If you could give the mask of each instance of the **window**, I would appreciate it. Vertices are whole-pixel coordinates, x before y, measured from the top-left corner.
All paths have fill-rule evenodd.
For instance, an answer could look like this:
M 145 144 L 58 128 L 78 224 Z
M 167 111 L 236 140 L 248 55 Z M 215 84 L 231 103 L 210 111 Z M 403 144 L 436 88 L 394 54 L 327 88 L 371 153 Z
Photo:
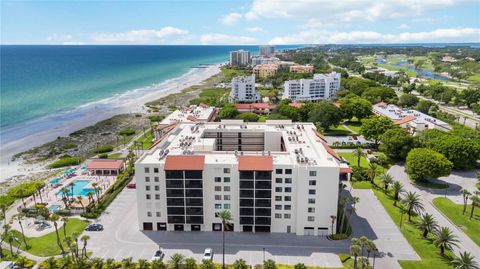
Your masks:
M 161 212 L 156 211 L 158 212 L 156 212 L 156 217 L 161 217 Z
M 282 196 L 275 196 L 275 201 L 282 201 Z
M 286 219 L 290 219 L 291 218 L 291 214 L 284 214 L 284 218 Z
M 275 190 L 277 192 L 282 192 L 282 187 L 276 187 Z
M 284 210 L 291 210 L 291 205 L 284 205 Z
M 282 205 L 275 205 L 275 209 L 277 210 L 281 210 L 282 209 Z
M 291 201 L 291 196 L 285 196 L 284 199 L 286 201 Z
M 221 186 L 215 186 L 215 191 L 221 191 Z
M 215 195 L 215 200 L 221 200 L 221 195 Z
M 149 200 L 151 199 L 151 195 L 150 194 L 146 194 L 146 199 Z
M 315 217 L 313 216 L 309 216 L 308 215 L 307 220 L 311 222 L 315 221 Z
M 292 178 L 285 178 L 285 183 L 290 184 L 292 183 Z
M 230 181 L 230 177 L 224 177 L 224 181 L 225 183 L 229 183 Z
M 150 177 L 145 177 L 145 182 L 150 182 Z
M 290 193 L 291 191 L 291 187 L 285 187 L 284 190 L 285 192 Z
M 276 213 L 275 216 L 276 219 L 281 219 L 282 214 Z
M 152 215 L 152 214 L 149 210 L 147 213 L 147 217 L 151 217 Z
M 160 200 L 160 195 L 159 194 L 155 194 L 155 198 L 156 200 Z
M 285 174 L 292 174 L 292 169 L 285 169 Z
M 282 178 L 276 178 L 276 183 L 282 183 L 283 182 Z
M 160 188 L 159 185 L 155 185 L 155 187 L 154 185 L 155 191 L 159 191 Z
M 313 198 L 309 198 L 308 201 L 309 204 L 315 204 L 315 199 Z
M 309 171 L 309 176 L 314 177 L 317 175 L 316 172 L 317 171 Z
M 221 182 L 221 177 L 215 177 L 214 181 L 217 182 Z
M 314 189 L 310 189 L 309 192 L 310 195 L 315 195 L 316 194 L 316 190 Z
M 283 174 L 283 169 L 276 169 L 276 174 Z
M 230 209 L 230 204 L 224 204 L 224 209 Z
M 203 179 L 203 172 L 200 170 L 186 170 L 185 173 L 185 179 Z
M 222 209 L 222 204 L 215 204 L 215 209 Z
M 231 198 L 231 196 L 229 195 L 224 195 L 224 200 L 230 200 Z
M 159 168 L 155 167 L 154 169 L 154 173 L 158 173 L 159 172 Z
M 224 186 L 224 191 L 225 191 L 229 192 L 230 190 L 230 186 Z
M 315 186 L 316 184 L 316 180 L 309 180 L 309 185 L 311 186 Z
M 224 168 L 223 171 L 223 173 L 229 174 L 230 172 L 230 168 Z
M 315 208 L 311 207 L 308 208 L 308 213 L 315 213 Z
M 157 177 L 154 177 L 154 182 L 159 182 L 159 177 L 155 176 Z
M 150 186 L 148 185 L 144 186 L 146 187 L 146 191 L 150 191 Z
M 145 167 L 144 170 L 145 173 L 150 173 L 150 171 L 149 167 Z

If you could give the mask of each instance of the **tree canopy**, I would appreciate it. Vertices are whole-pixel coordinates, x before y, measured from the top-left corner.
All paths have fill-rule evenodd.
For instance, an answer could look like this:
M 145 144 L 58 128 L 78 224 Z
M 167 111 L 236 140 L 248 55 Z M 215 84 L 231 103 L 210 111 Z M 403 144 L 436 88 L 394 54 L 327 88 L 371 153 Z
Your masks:
M 418 97 L 412 94 L 402 94 L 404 95 L 400 96 L 398 103 L 401 107 L 405 107 L 410 108 L 414 107 L 419 101 Z
M 317 104 L 314 109 L 310 111 L 308 120 L 312 122 L 316 123 L 324 130 L 328 130 L 332 126 L 337 126 L 341 121 L 343 117 L 341 110 L 331 103 L 326 101 L 322 101 Z
M 340 108 L 346 118 L 349 119 L 355 117 L 360 120 L 369 116 L 372 112 L 372 104 L 367 100 L 357 96 L 353 95 L 349 95 L 339 100 L 340 104 Z
M 239 113 L 237 109 L 232 105 L 225 105 L 220 111 L 218 116 L 219 116 L 220 119 L 232 119 L 236 117 Z
M 393 128 L 388 130 L 384 133 L 380 135 L 379 140 L 381 143 L 379 149 L 383 152 L 390 158 L 396 160 L 405 160 L 408 153 L 411 149 L 415 147 L 415 139 L 405 130 L 401 128 Z
M 362 120 L 362 124 L 360 132 L 366 139 L 370 140 L 374 140 L 375 144 L 378 144 L 378 140 L 379 140 L 381 135 L 385 133 L 388 130 L 394 128 L 398 128 L 388 117 L 380 116 L 372 116 Z
M 406 172 L 411 179 L 420 181 L 429 178 L 436 178 L 449 175 L 453 166 L 453 165 L 446 157 L 439 153 L 431 149 L 423 148 L 417 148 L 411 150 L 407 155 L 405 168 Z

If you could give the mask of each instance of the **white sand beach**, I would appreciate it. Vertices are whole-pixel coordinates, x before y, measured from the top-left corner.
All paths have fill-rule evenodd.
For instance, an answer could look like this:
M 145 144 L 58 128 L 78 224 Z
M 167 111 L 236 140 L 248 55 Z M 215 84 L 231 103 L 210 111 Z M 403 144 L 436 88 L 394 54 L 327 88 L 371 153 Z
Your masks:
M 24 175 L 34 171 L 41 171 L 44 167 L 37 165 L 24 165 L 17 162 L 11 162 L 11 157 L 16 154 L 55 139 L 60 136 L 66 136 L 75 131 L 94 124 L 99 121 L 104 120 L 118 114 L 126 113 L 143 112 L 145 111 L 144 103 L 167 96 L 167 95 L 178 92 L 191 86 L 199 84 L 206 79 L 220 72 L 220 64 L 215 65 L 210 65 L 205 68 L 193 68 L 185 74 L 177 78 L 171 79 L 161 83 L 129 91 L 123 94 L 95 102 L 86 104 L 72 110 L 59 113 L 19 125 L 1 132 L 0 150 L 0 182 L 13 176 L 20 175 Z

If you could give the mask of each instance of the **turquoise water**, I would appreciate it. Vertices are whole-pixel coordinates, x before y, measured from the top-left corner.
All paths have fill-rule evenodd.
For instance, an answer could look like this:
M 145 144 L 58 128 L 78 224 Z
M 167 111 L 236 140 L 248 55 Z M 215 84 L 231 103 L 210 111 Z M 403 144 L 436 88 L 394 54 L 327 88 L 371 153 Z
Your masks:
M 59 183 L 58 182 L 62 179 L 60 178 L 56 178 L 52 180 L 51 179 L 50 183 L 53 184 Z
M 88 180 L 76 180 L 75 182 L 74 180 L 73 195 L 74 196 L 84 196 L 84 197 L 88 196 L 89 191 L 90 192 L 95 193 L 95 190 L 92 188 L 85 188 L 85 186 L 89 184 L 92 181 Z M 67 194 L 70 196 L 72 195 L 71 188 L 71 187 L 67 185 L 65 186 L 70 192 Z M 62 195 L 62 193 L 64 192 L 60 191 L 56 193 L 57 196 Z
M 49 211 L 55 212 L 53 211 L 58 211 L 61 207 L 60 205 L 52 205 L 48 207 Z

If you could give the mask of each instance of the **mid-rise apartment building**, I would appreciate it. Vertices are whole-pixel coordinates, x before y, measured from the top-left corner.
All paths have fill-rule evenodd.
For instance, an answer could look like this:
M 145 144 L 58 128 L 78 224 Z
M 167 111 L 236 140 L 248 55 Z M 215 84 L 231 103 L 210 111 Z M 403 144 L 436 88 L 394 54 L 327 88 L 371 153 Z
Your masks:
M 251 62 L 251 51 L 239 50 L 237 51 L 231 51 L 230 54 L 230 60 L 229 62 L 231 66 L 239 66 L 237 67 L 248 66 Z
M 273 76 L 276 74 L 279 67 L 277 64 L 259 64 L 261 65 L 256 65 L 253 69 L 254 74 L 259 77 L 262 78 Z
M 225 120 L 221 122 L 193 123 L 179 123 L 173 131 L 160 143 L 138 159 L 135 165 L 135 174 L 138 209 L 139 229 L 145 230 L 192 231 L 221 231 L 221 221 L 218 217 L 218 213 L 223 210 L 229 210 L 234 218 L 229 229 L 238 232 L 265 232 L 294 233 L 298 235 L 326 235 L 332 233 L 332 220 L 330 216 L 336 216 L 339 190 L 339 174 L 346 169 L 334 151 L 328 147 L 312 123 L 293 123 L 289 120 L 268 120 L 263 123 L 245 123 L 240 120 Z
M 262 64 L 269 64 L 276 63 L 280 61 L 280 59 L 276 57 L 252 57 L 251 62 L 252 65 L 254 66 Z
M 259 47 L 259 55 L 262 56 L 267 56 L 274 55 L 275 53 L 275 47 L 270 45 L 264 45 Z
M 335 96 L 335 93 L 340 89 L 341 73 L 332 72 L 327 74 L 314 74 L 313 79 L 288 80 L 284 82 L 284 90 L 282 98 L 285 99 L 291 99 L 295 101 L 307 101 L 330 100 Z
M 231 82 L 231 91 L 229 97 L 229 102 L 255 102 L 260 100 L 261 98 L 260 94 L 256 92 L 255 87 L 255 74 L 249 75 L 251 76 L 234 77 Z
M 296 64 L 298 65 L 293 65 L 289 67 L 289 72 L 294 73 L 313 73 L 314 69 L 313 65 L 308 64 L 304 65 L 300 65 Z

